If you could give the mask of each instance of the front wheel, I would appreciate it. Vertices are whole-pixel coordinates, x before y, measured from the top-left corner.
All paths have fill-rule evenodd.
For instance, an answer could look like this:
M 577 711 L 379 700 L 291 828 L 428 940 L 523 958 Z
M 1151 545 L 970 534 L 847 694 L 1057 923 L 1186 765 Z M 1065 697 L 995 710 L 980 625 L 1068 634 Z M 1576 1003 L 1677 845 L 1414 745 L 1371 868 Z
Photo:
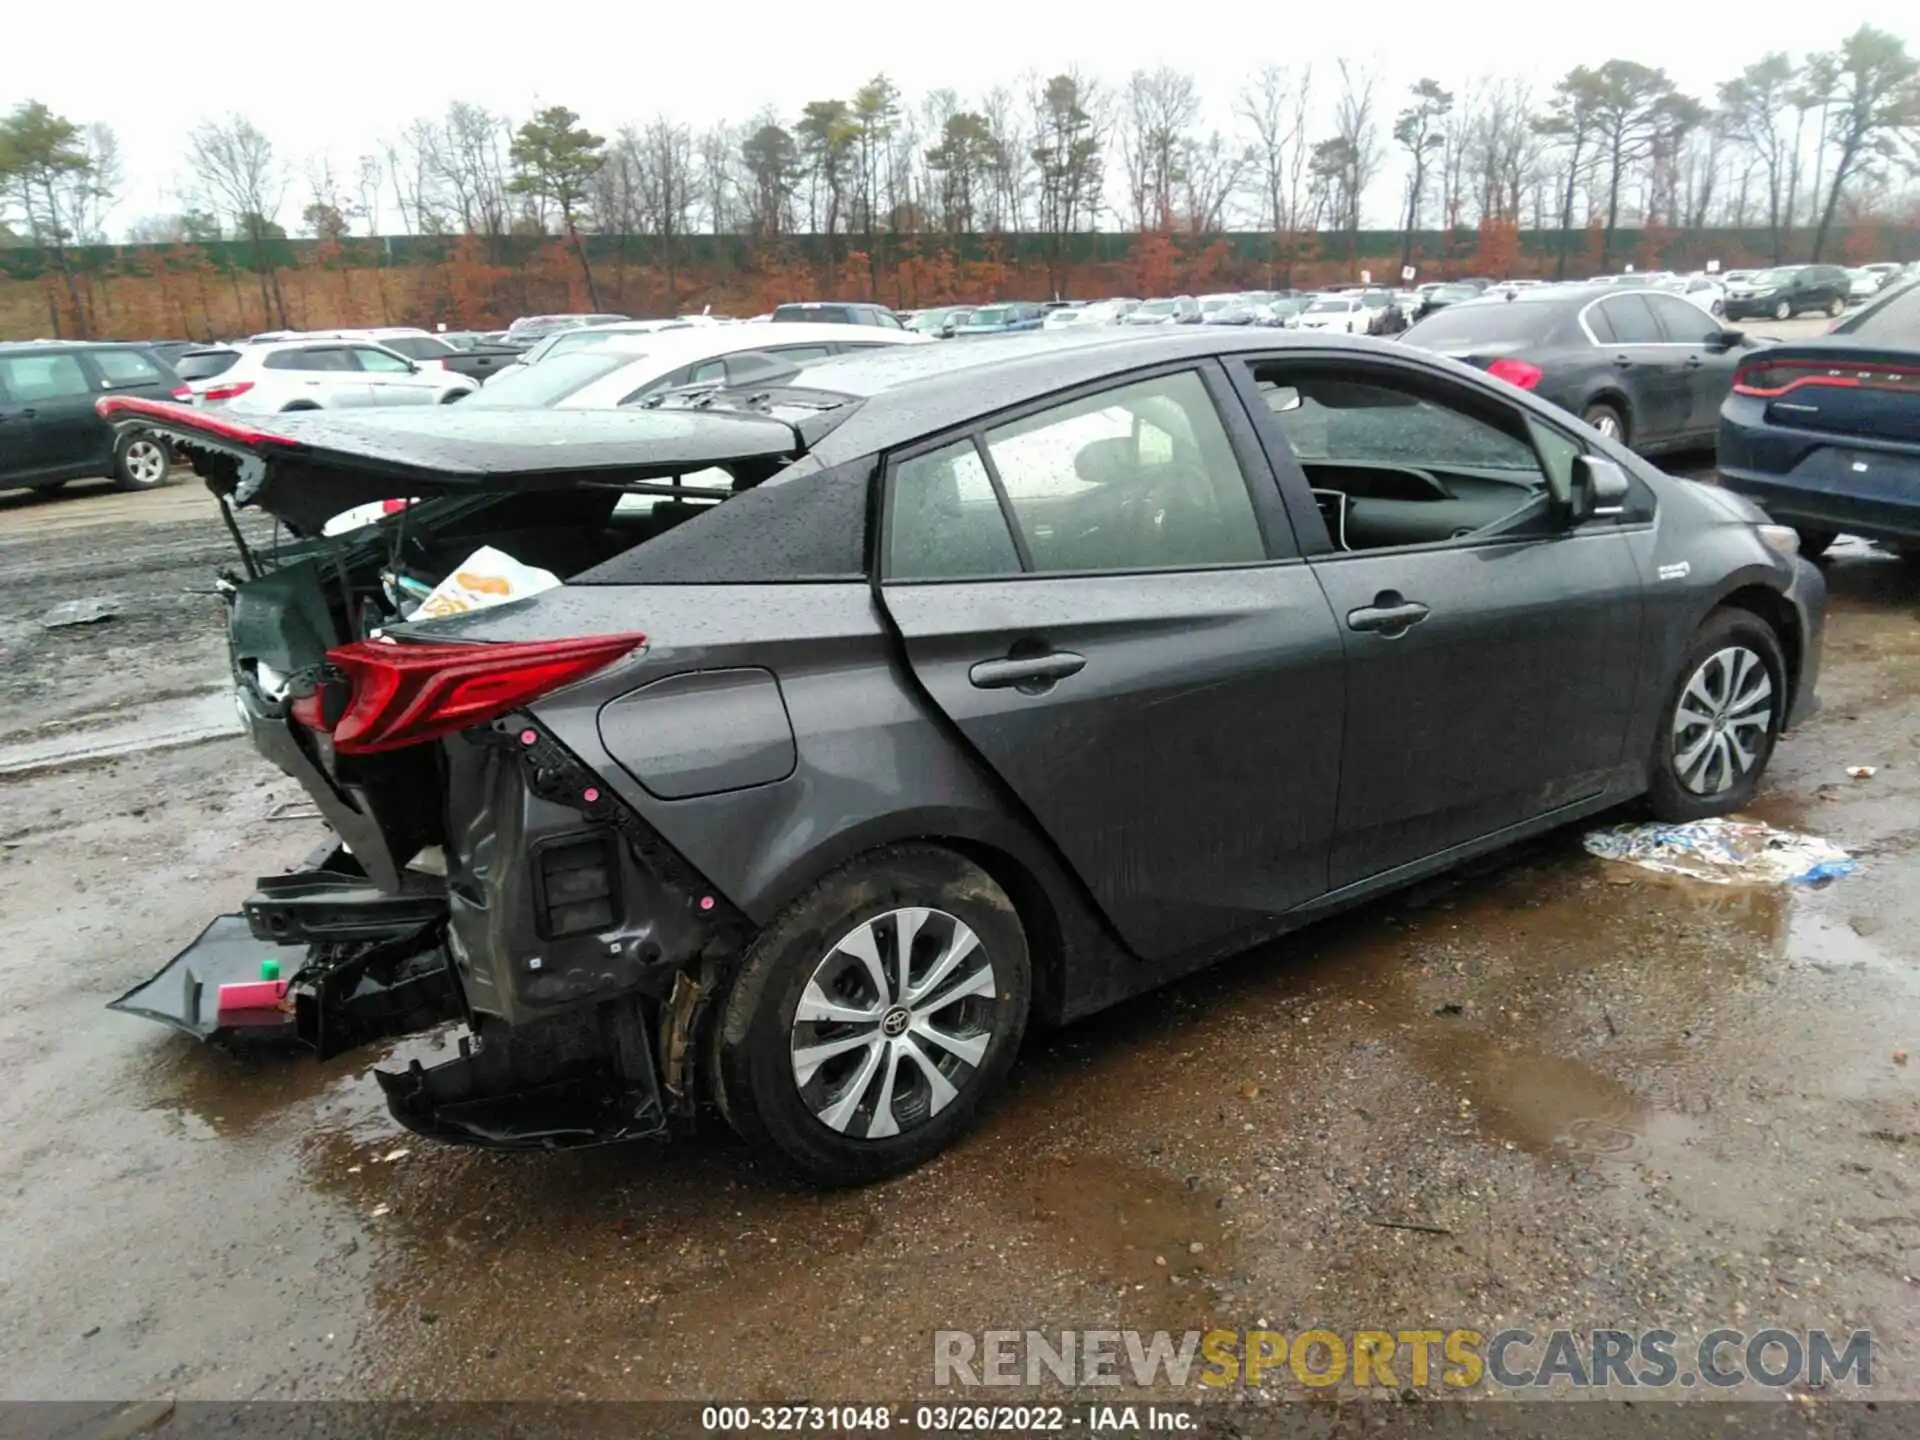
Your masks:
M 157 488 L 165 483 L 170 472 L 171 459 L 165 444 L 150 434 L 136 431 L 120 439 L 115 448 L 114 480 L 121 490 L 137 491 Z
M 720 1009 L 714 1051 L 716 1097 L 729 1123 L 766 1161 L 808 1183 L 831 1186 L 865 1183 L 918 1166 L 968 1129 L 982 1103 L 1001 1086 L 1025 1031 L 1031 994 L 1031 970 L 1024 929 L 1006 893 L 979 867 L 946 849 L 917 843 L 881 850 L 834 873 L 793 904 L 752 943 Z
M 1784 721 L 1787 697 L 1785 663 L 1777 635 L 1761 618 L 1741 609 L 1716 610 L 1689 648 L 1655 734 L 1649 793 L 1651 807 L 1658 820 L 1681 822 L 1731 814 L 1750 803 Z
M 1788 321 L 1792 316 L 1793 311 L 1790 301 L 1782 300 L 1774 307 L 1773 316 L 1776 321 Z
M 1828 314 L 1834 318 L 1838 318 L 1844 313 L 1847 303 L 1846 299 L 1842 297 L 1834 297 L 1828 308 Z

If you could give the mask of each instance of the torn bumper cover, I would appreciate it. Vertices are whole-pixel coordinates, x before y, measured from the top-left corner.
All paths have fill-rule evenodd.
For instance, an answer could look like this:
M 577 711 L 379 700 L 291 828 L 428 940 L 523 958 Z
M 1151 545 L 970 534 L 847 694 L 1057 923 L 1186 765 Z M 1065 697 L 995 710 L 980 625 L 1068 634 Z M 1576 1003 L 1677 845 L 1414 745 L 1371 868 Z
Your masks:
M 386 895 L 371 884 L 338 847 L 302 871 L 261 879 L 241 915 L 221 915 L 155 975 L 109 1004 L 109 1008 L 169 1024 L 202 1040 L 228 1036 L 301 1043 L 324 1058 L 378 1039 L 413 1033 L 464 1014 L 444 943 L 447 903 L 443 892 L 427 885 L 399 895 Z

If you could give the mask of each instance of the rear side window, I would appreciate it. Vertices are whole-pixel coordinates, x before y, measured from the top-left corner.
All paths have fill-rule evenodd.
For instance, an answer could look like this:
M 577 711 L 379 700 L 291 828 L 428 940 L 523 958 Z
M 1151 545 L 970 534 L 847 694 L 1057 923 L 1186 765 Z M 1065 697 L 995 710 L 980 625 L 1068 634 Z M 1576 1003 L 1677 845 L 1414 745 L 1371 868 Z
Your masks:
M 345 347 L 321 347 L 271 352 L 261 361 L 265 369 L 346 372 L 357 370 L 352 358 Z
M 1718 338 L 1722 328 L 1720 323 L 1695 303 L 1668 294 L 1640 297 L 1652 308 L 1668 339 L 1674 343 L 1703 344 Z
M 1596 307 L 1607 319 L 1616 344 L 1663 344 L 1667 338 L 1644 298 L 1636 293 L 1610 298 Z
M 16 355 L 0 358 L 0 385 L 15 404 L 30 404 L 37 401 L 76 397 L 90 394 L 92 388 L 85 371 L 78 358 L 70 353 Z
M 1158 569 L 1258 562 L 1267 558 L 1248 488 L 1223 426 L 1197 372 L 1180 371 L 1074 400 L 985 433 L 985 448 L 1007 498 L 1034 571 L 1058 572 Z
M 94 350 L 93 359 L 109 387 L 155 384 L 164 378 L 158 366 L 134 350 Z
M 1020 573 L 1019 557 L 987 471 L 972 438 L 900 462 L 890 474 L 885 572 L 889 578 L 905 580 L 944 580 Z
M 238 351 L 204 351 L 189 353 L 180 357 L 174 364 L 176 373 L 182 381 L 196 381 L 216 377 L 229 369 L 240 359 Z

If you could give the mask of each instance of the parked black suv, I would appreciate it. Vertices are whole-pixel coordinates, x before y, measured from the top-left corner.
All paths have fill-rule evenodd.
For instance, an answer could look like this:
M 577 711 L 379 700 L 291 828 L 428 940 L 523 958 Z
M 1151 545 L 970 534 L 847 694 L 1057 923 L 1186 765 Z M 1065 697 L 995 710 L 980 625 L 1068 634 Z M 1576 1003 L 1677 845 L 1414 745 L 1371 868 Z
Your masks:
M 95 400 L 103 394 L 129 395 L 156 400 L 189 400 L 189 392 L 169 364 L 143 343 L 30 342 L 0 344 L 0 490 L 20 488 L 49 492 L 72 479 L 110 475 L 122 490 L 153 489 L 166 481 L 171 461 L 169 445 L 137 429 L 121 435 L 95 412 Z
M 1838 266 L 1814 264 L 1783 266 L 1758 272 L 1745 282 L 1729 285 L 1725 305 L 1725 318 L 1730 320 L 1755 317 L 1785 320 L 1799 313 L 1818 311 L 1838 318 L 1845 310 L 1850 298 L 1851 281 L 1846 271 Z

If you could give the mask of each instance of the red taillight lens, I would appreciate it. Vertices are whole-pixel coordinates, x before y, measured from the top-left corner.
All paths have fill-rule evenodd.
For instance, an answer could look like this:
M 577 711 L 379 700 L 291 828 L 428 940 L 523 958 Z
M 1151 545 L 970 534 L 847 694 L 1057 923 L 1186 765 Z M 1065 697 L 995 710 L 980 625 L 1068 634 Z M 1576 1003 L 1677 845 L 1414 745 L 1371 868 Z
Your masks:
M 381 502 L 382 514 L 389 515 L 397 513 L 407 508 L 413 503 L 410 499 L 390 499 Z
M 1532 390 L 1543 377 L 1543 369 L 1524 361 L 1508 358 L 1494 360 L 1487 368 L 1489 374 L 1521 389 Z
M 1771 363 L 1761 361 L 1741 367 L 1736 373 L 1733 388 L 1736 393 L 1763 398 L 1773 398 L 1799 388 L 1813 386 L 1848 389 L 1880 389 L 1911 392 L 1920 390 L 1920 369 L 1864 363 L 1849 363 L 1826 360 L 1784 360 Z
M 374 753 L 420 743 L 483 723 L 587 675 L 628 654 L 644 642 L 644 633 L 627 633 L 527 643 L 479 644 L 357 642 L 328 651 L 327 661 L 349 681 L 352 696 L 331 734 L 336 751 L 349 754 Z M 317 729 L 319 706 L 295 707 L 296 718 Z
M 221 401 L 233 399 L 250 391 L 254 386 L 254 382 L 240 381 L 208 388 L 203 394 L 203 399 L 209 401 Z
M 173 387 L 170 393 L 172 400 L 183 403 L 191 400 L 192 392 L 188 386 L 182 384 Z

